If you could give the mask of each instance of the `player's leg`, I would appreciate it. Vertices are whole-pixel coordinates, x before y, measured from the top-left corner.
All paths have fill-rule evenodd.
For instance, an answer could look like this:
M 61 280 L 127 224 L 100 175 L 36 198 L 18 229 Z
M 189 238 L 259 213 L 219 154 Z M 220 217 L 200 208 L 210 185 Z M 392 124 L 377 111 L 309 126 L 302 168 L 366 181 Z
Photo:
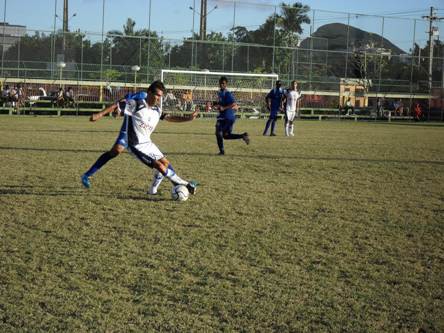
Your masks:
M 224 119 L 218 119 L 215 126 L 215 133 L 219 150 L 219 155 L 224 155 L 225 153 L 224 148 L 224 144 L 223 139 L 224 141 L 223 133 L 224 123 Z
M 288 135 L 293 136 L 294 136 L 294 119 L 296 115 L 296 111 L 292 111 L 288 113 Z
M 91 167 L 88 171 L 87 171 L 81 176 L 81 180 L 84 187 L 88 188 L 92 187 L 89 179 L 92 176 L 99 170 L 110 160 L 116 157 L 125 150 L 125 146 L 119 144 L 115 144 L 110 150 L 102 154 L 97 160 Z
M 153 168 L 162 174 L 165 178 L 169 179 L 174 186 L 179 185 L 185 185 L 191 194 L 195 194 L 197 185 L 197 182 L 193 181 L 187 181 L 178 176 L 171 164 L 165 157 L 164 157 L 159 160 L 153 161 Z
M 263 132 L 263 135 L 266 136 L 269 128 L 271 124 L 272 120 L 272 114 L 270 113 L 268 120 L 267 120 L 265 128 Z
M 195 194 L 198 183 L 195 181 L 188 181 L 184 180 L 177 175 L 174 169 L 169 161 L 164 157 L 162 159 L 154 161 L 153 166 L 156 170 L 160 172 L 163 176 L 169 179 L 170 181 L 174 186 L 179 185 L 185 185 L 191 194 Z
M 195 194 L 196 190 L 197 182 L 193 181 L 188 182 L 177 175 L 174 169 L 169 161 L 163 155 L 155 144 L 151 142 L 147 144 L 139 146 L 140 147 L 130 146 L 129 148 L 130 152 L 138 159 L 147 166 L 156 170 L 163 176 L 162 179 L 159 179 L 156 188 L 150 188 L 153 192 L 157 193 L 157 189 L 164 177 L 170 180 L 173 185 L 184 185 L 187 187 L 191 194 Z M 153 183 L 155 182 L 153 179 Z
M 270 136 L 276 136 L 275 132 L 275 128 L 277 117 L 277 111 L 274 113 L 273 114 L 271 124 L 270 132 Z
M 285 136 L 289 136 L 290 134 L 290 128 L 289 123 L 290 125 L 289 116 L 290 111 L 286 110 L 285 113 L 284 122 L 285 126 L 284 124 L 285 132 Z
M 233 120 L 225 120 L 225 124 L 223 130 L 223 138 L 227 140 L 236 140 L 240 139 L 244 140 L 246 144 L 249 144 L 250 142 L 249 136 L 247 132 L 245 132 L 241 134 L 236 134 L 232 133 L 233 127 L 235 122 L 234 118 Z
M 97 160 L 91 167 L 91 168 L 87 171 L 81 176 L 81 180 L 84 187 L 88 188 L 92 187 L 89 178 L 95 174 L 99 170 L 110 160 L 116 157 L 124 151 L 127 146 L 127 118 L 125 116 L 118 136 L 112 148 L 108 151 L 102 154 Z
M 153 179 L 151 184 L 149 188 L 147 193 L 153 195 L 157 194 L 158 190 L 158 188 L 163 180 L 164 179 L 164 175 L 158 170 L 157 169 L 153 169 Z

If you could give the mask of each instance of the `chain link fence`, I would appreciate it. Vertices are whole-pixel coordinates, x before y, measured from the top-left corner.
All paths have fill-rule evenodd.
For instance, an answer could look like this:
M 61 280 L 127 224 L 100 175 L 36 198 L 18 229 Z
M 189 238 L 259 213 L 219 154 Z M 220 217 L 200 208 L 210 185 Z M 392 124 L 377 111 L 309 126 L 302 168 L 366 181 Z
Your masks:
M 127 24 L 122 30 L 106 30 L 106 22 L 110 21 L 111 1 L 96 1 L 96 20 L 90 25 L 63 32 L 57 24 L 61 4 L 54 0 L 42 0 L 42 6 L 46 6 L 44 21 L 53 23 L 53 30 L 20 26 L 8 21 L 8 6 L 3 8 L 4 23 L 0 28 L 1 57 L 1 76 L 3 83 L 13 79 L 25 82 L 30 79 L 88 81 L 107 83 L 122 82 L 138 84 L 150 82 L 160 76 L 161 69 L 185 69 L 253 73 L 277 73 L 284 84 L 297 79 L 304 90 L 319 94 L 338 93 L 341 79 L 361 79 L 372 104 L 378 96 L 406 100 L 410 105 L 419 99 L 428 104 L 431 99 L 435 108 L 442 110 L 442 92 L 444 88 L 444 45 L 437 38 L 434 42 L 432 69 L 430 74 L 430 52 L 427 20 L 364 15 L 311 9 L 305 12 L 297 8 L 248 3 L 241 1 L 208 1 L 206 20 L 206 33 L 202 37 L 198 28 L 200 14 L 196 8 L 196 0 L 189 7 L 184 1 L 173 1 L 177 9 L 169 14 L 170 20 L 160 20 L 164 15 L 158 1 L 147 1 L 146 8 L 137 13 L 133 19 L 136 25 Z M 300 24 L 301 32 L 288 34 L 282 22 L 294 11 L 295 17 L 307 17 Z M 81 6 L 69 10 L 79 16 L 88 15 Z M 186 24 L 190 25 L 179 32 L 170 29 Z M 434 22 L 438 29 L 444 32 L 444 22 Z M 128 0 L 127 7 L 131 7 L 133 0 Z

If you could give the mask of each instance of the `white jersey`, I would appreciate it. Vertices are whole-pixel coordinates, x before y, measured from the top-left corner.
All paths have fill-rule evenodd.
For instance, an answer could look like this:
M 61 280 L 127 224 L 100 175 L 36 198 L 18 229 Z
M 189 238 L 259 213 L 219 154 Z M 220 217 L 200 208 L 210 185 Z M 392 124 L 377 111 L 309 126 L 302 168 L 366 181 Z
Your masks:
M 297 103 L 298 99 L 303 95 L 299 92 L 294 90 L 286 90 L 285 94 L 286 100 L 286 111 L 289 112 L 295 112 L 296 110 Z
M 145 100 L 135 100 L 131 99 L 126 104 L 124 112 L 128 116 L 128 144 L 131 146 L 135 146 L 151 142 L 151 135 L 155 129 L 162 115 L 161 109 L 157 106 L 148 106 Z

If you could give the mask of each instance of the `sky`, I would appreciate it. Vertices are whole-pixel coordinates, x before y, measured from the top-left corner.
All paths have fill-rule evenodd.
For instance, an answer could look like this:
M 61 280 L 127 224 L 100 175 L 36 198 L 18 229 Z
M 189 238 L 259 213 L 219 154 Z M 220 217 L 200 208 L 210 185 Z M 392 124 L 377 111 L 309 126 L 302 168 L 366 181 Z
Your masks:
M 381 34 L 401 48 L 407 51 L 413 44 L 413 39 L 422 46 L 427 41 L 428 22 L 422 19 L 422 15 L 428 15 L 431 6 L 435 7 L 437 16 L 444 17 L 444 0 L 311 0 L 299 1 L 313 9 L 309 14 L 314 23 L 310 26 L 305 26 L 303 37 L 307 37 L 310 33 L 325 24 L 335 22 L 348 23 L 363 30 Z M 101 40 L 103 3 L 105 4 L 103 25 L 105 33 L 112 30 L 121 30 L 127 19 L 132 18 L 136 23 L 136 29 L 151 28 L 167 39 L 181 40 L 190 36 L 193 29 L 197 34 L 199 29 L 200 0 L 69 0 L 69 29 L 73 31 L 78 29 L 88 32 L 88 38 Z M 207 32 L 215 31 L 227 34 L 234 24 L 244 26 L 254 31 L 269 16 L 274 13 L 275 6 L 283 2 L 291 4 L 297 1 L 291 0 L 208 0 Z M 62 19 L 63 0 L 5 0 L 0 4 L 1 14 L 7 23 L 27 26 L 27 29 L 49 31 L 62 28 Z M 444 37 L 444 19 L 436 24 Z M 383 21 L 381 15 L 385 16 Z

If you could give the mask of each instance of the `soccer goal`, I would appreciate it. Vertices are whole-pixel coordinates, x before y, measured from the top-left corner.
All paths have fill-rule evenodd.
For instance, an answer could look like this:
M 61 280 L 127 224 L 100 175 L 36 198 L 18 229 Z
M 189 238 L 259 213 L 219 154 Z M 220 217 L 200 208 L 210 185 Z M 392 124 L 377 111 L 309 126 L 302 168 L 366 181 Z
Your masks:
M 233 93 L 242 112 L 248 112 L 259 113 L 264 105 L 265 95 L 269 90 L 273 88 L 278 77 L 277 74 L 230 73 L 221 72 L 203 71 L 174 70 L 165 69 L 161 71 L 161 79 L 166 86 L 167 92 L 164 96 L 162 102 L 163 109 L 171 111 L 179 110 L 184 111 L 192 111 L 197 104 L 202 111 L 211 111 L 209 103 L 217 100 L 217 93 L 219 89 L 219 80 L 221 76 L 225 76 L 228 80 L 228 89 Z

